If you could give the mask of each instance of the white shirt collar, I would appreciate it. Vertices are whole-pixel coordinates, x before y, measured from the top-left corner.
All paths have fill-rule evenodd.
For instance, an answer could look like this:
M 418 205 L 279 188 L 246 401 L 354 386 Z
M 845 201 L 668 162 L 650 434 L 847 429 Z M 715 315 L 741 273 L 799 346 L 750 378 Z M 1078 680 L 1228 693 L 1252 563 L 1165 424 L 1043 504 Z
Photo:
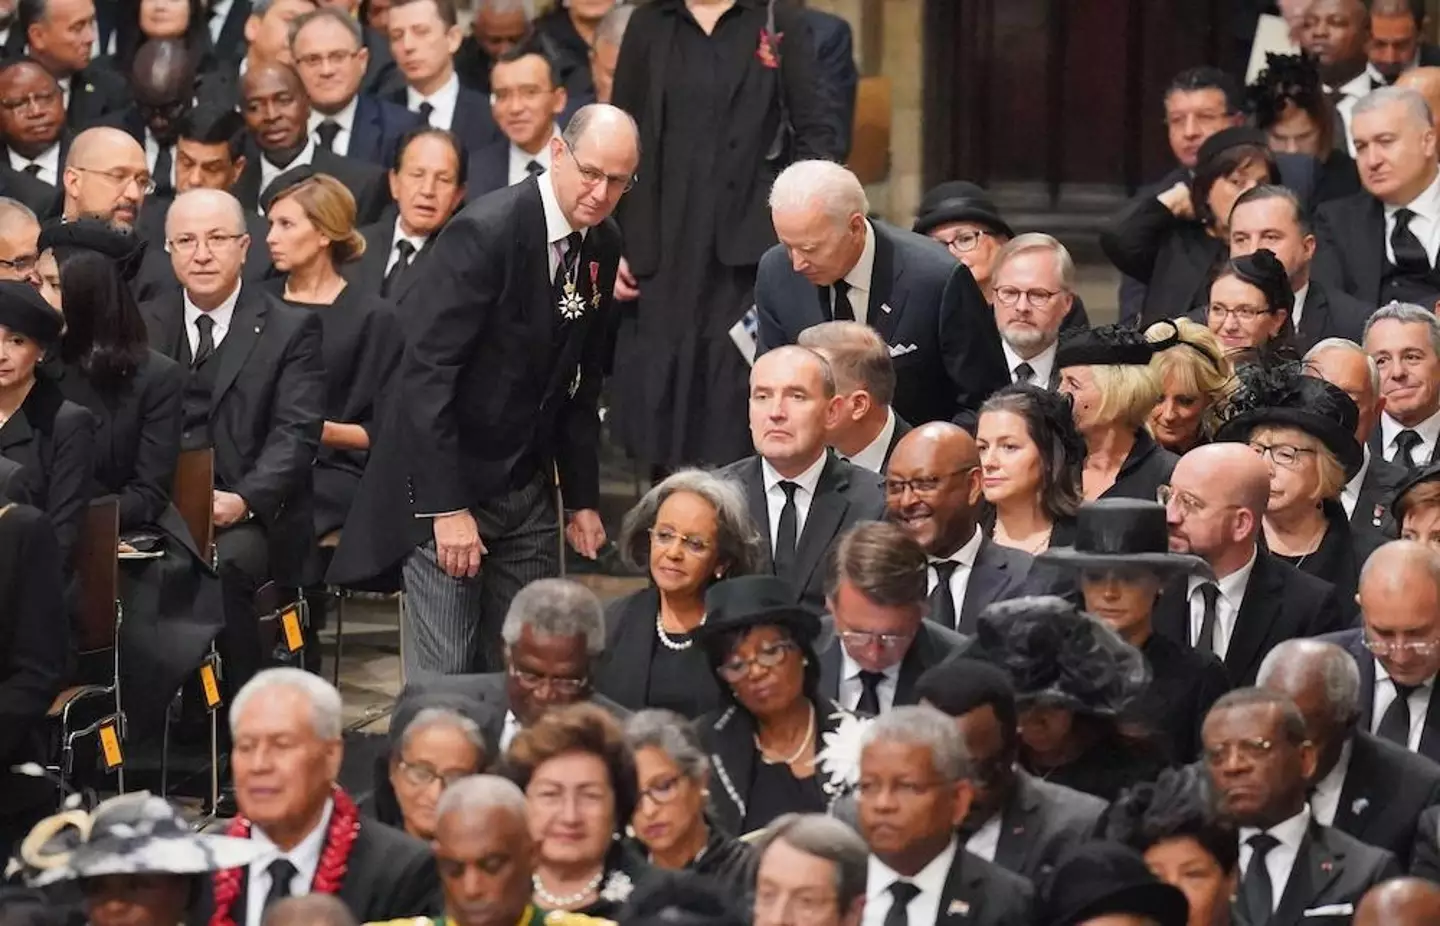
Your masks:
M 1035 374 L 1029 383 L 1043 389 L 1048 389 L 1052 378 L 1058 347 L 1058 339 L 1051 344 L 1034 357 L 1026 359 L 1020 356 L 1002 335 L 1001 344 L 1006 359 L 1008 372 L 1013 381 L 1015 368 L 1021 363 L 1029 363 Z
M 259 155 L 261 175 L 260 191 L 262 194 L 273 180 L 282 174 L 294 168 L 304 165 L 310 165 L 313 161 L 316 149 L 315 139 L 307 133 L 305 146 L 295 158 L 284 167 L 279 167 L 271 163 L 263 152 Z M 263 215 L 263 202 L 260 207 Z
M 828 451 L 823 451 L 815 462 L 810 465 L 807 469 L 788 481 L 795 483 L 810 496 L 814 495 L 822 472 L 828 459 Z M 774 491 L 780 482 L 786 480 L 769 462 L 762 457 L 761 462 L 763 483 L 766 494 Z
M 858 261 L 845 276 L 844 280 L 849 284 L 851 291 L 863 292 L 868 296 L 871 290 L 876 247 L 875 240 L 875 233 L 868 218 L 865 222 L 865 243 Z
M 60 144 L 58 140 L 48 148 L 41 152 L 33 159 L 26 158 L 20 155 L 12 149 L 8 149 L 8 154 L 11 167 L 18 172 L 23 172 L 26 167 L 33 163 L 39 166 L 40 172 L 37 178 L 53 186 L 58 186 L 60 165 L 59 160 Z
M 215 322 L 216 336 L 216 344 L 218 345 L 221 333 L 228 330 L 243 284 L 237 284 L 233 292 L 216 308 L 207 313 L 194 304 L 188 292 L 182 289 L 185 319 L 187 332 L 193 330 L 197 319 L 203 314 L 207 315 Z
M 1217 579 L 1215 583 L 1219 589 L 1220 595 L 1238 611 L 1239 604 L 1243 599 L 1245 589 L 1258 557 L 1259 549 L 1257 545 L 1245 565 L 1228 575 Z M 1192 575 L 1189 579 L 1188 591 L 1192 596 L 1195 589 L 1209 581 L 1201 577 Z
M 316 109 L 312 108 L 308 121 L 308 128 L 309 134 L 314 135 L 321 123 L 328 120 L 337 124 L 343 132 L 353 132 L 355 117 L 358 106 L 358 92 L 340 110 L 333 114 L 325 114 Z
M 577 230 L 571 226 L 560 206 L 553 184 L 553 174 L 547 171 L 536 179 L 540 192 L 545 220 L 548 244 L 552 245 L 565 239 L 568 235 Z M 588 229 L 577 229 L 584 235 Z
M 318 869 L 334 807 L 333 799 L 327 799 L 322 815 L 316 827 L 298 844 L 288 852 L 281 852 L 258 826 L 252 826 L 250 839 L 255 843 L 263 847 L 265 851 L 247 866 L 251 876 L 247 882 L 246 925 L 262 923 L 264 900 L 271 887 L 269 874 L 266 870 L 272 863 L 281 858 L 288 860 L 296 869 L 290 885 L 293 895 L 308 894 Z
M 896 426 L 896 418 L 893 408 L 887 408 L 887 416 L 885 424 L 875 438 L 863 449 L 848 459 L 854 464 L 875 473 L 883 473 L 885 460 Z
M 299 862 L 303 860 L 314 859 L 310 866 L 312 872 L 317 867 L 334 806 L 334 799 L 327 798 L 322 815 L 317 825 L 293 848 L 287 852 L 281 852 L 264 832 L 258 824 L 252 825 L 250 840 L 271 851 L 250 864 L 264 867 L 276 859 L 282 857 L 291 859 L 302 872 L 306 869 Z
M 1408 203 L 1402 204 L 1395 204 L 1385 203 L 1384 208 L 1384 213 L 1388 223 L 1403 205 L 1417 216 L 1425 219 L 1433 223 L 1440 223 L 1440 172 L 1432 181 L 1415 199 Z
M 959 848 L 958 838 L 953 838 L 946 848 L 927 864 L 913 878 L 904 878 L 872 854 L 868 858 L 867 903 L 889 902 L 890 888 L 897 881 L 908 881 L 926 895 L 939 899 L 943 894 L 945 884 Z
M 956 562 L 964 566 L 968 569 L 973 569 L 983 538 L 983 533 L 977 524 L 975 532 L 971 538 L 954 552 L 944 559 Z
M 1362 71 L 1350 80 L 1333 89 L 1344 97 L 1353 97 L 1358 98 L 1369 94 L 1374 87 L 1371 76 L 1367 69 Z
M 1331 826 L 1335 816 L 1352 752 L 1353 739 L 1347 738 L 1342 746 L 1342 751 L 1335 764 L 1325 777 L 1316 783 L 1312 790 L 1311 801 L 1312 811 L 1320 825 Z
M 1304 286 L 1294 292 L 1294 300 L 1290 315 L 1291 326 L 1298 330 L 1304 310 L 1306 297 L 1310 288 L 1310 284 L 1308 281 Z
M 1311 814 L 1308 803 L 1295 815 L 1263 831 L 1274 837 L 1293 852 L 1297 852 L 1311 821 Z M 1259 834 L 1262 830 L 1251 827 L 1241 827 L 1239 831 L 1240 844 L 1245 845 L 1250 837 Z
M 842 638 L 839 642 L 842 660 L 841 673 L 840 678 L 847 680 L 858 680 L 859 675 L 863 670 L 861 666 L 851 658 Z M 887 682 L 897 683 L 901 664 L 899 661 L 881 672 Z
M 423 103 L 428 103 L 433 107 L 432 118 L 432 125 L 448 129 L 452 126 L 460 89 L 458 75 L 452 70 L 450 77 L 434 93 L 428 96 L 423 95 L 413 87 L 407 87 L 407 108 L 417 112 Z
M 392 253 L 397 244 L 402 240 L 408 240 L 412 245 L 417 253 L 422 249 L 428 240 L 428 236 L 419 236 L 407 234 L 403 229 L 401 218 L 397 215 L 394 225 L 391 246 Z
M 551 167 L 552 157 L 550 141 L 561 134 L 558 126 L 552 126 L 552 134 L 542 145 L 540 151 L 533 155 L 527 153 L 512 142 L 509 146 L 509 174 L 511 178 L 525 179 L 528 174 L 528 163 L 533 160 L 548 171 Z
M 1382 447 L 1388 451 L 1393 448 L 1396 437 L 1404 430 L 1414 430 L 1421 436 L 1424 448 L 1434 448 L 1440 436 L 1440 411 L 1411 428 L 1408 428 L 1396 420 L 1387 412 L 1381 414 Z

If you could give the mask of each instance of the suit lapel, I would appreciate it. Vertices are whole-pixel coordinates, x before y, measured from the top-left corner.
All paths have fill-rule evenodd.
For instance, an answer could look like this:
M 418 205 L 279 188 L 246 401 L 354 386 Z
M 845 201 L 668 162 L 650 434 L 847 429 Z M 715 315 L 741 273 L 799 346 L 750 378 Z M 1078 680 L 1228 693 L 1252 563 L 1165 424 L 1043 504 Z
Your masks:
M 1303 343 L 1312 344 L 1325 337 L 1331 328 L 1328 297 L 1322 284 L 1313 280 L 1307 293 L 1306 303 L 1302 308 L 1302 318 L 1296 333 Z
M 1272 921 L 1276 925 L 1301 922 L 1305 910 L 1321 896 L 1343 869 L 1344 853 L 1332 853 L 1323 840 L 1320 827 L 1312 822 L 1302 841 L 1294 864 Z
M 848 475 L 841 469 L 841 461 L 827 450 L 827 460 L 820 477 L 796 549 L 796 569 L 793 582 L 798 592 L 809 584 L 811 576 L 819 566 L 841 526 L 849 502 L 843 491 L 848 487 Z
M 1436 690 L 1438 686 L 1432 686 L 1430 702 L 1418 750 L 1421 754 L 1433 759 L 1440 754 L 1440 704 L 1437 704 Z
M 753 522 L 761 534 L 763 555 L 762 572 L 774 574 L 772 535 L 765 495 L 763 474 L 760 457 L 754 456 L 744 462 L 741 479 L 745 489 L 747 504 Z
M 1386 239 L 1383 207 L 1378 199 L 1367 196 L 1366 211 L 1361 224 L 1355 230 L 1346 246 L 1353 264 L 1357 269 L 1357 276 L 1364 275 L 1356 280 L 1356 294 L 1362 299 L 1377 304 L 1383 270 L 1386 260 L 1385 247 Z
M 879 223 L 871 223 L 874 229 L 875 249 L 867 314 L 867 321 L 888 343 L 892 341 L 898 326 L 904 303 L 902 284 L 904 266 L 891 239 L 881 229 Z
M 1352 741 L 1351 754 L 1332 824 L 1334 828 L 1356 835 L 1361 829 L 1361 819 L 1371 802 L 1368 796 L 1360 792 L 1365 784 L 1375 781 L 1374 771 L 1370 766 L 1371 752 L 1358 734 Z
M 1039 805 L 1039 800 L 1025 772 L 1019 771 L 1015 794 L 1002 816 L 994 863 L 1008 870 L 1018 872 L 1024 870 L 1031 846 L 1032 838 L 1028 831 L 1030 819 Z
M 1183 646 L 1190 646 L 1189 604 L 1187 595 L 1188 583 L 1184 577 L 1179 577 L 1168 584 L 1158 600 L 1152 619 L 1154 630 Z
M 260 158 L 263 156 L 259 150 L 252 147 L 246 151 L 247 160 L 246 165 L 231 191 L 236 198 L 246 209 L 255 210 L 259 208 L 259 200 L 261 180 Z
M 982 609 L 997 599 L 1009 581 L 1009 563 L 1005 557 L 996 555 L 989 538 L 982 538 L 975 565 L 967 582 L 965 596 L 958 619 L 958 631 L 972 633 Z
M 901 664 L 897 680 L 893 706 L 901 706 L 915 703 L 914 688 L 919 678 L 933 661 L 931 657 L 933 642 L 925 624 L 922 620 L 918 633 L 908 650 Z
M 264 294 L 250 293 L 248 286 L 243 286 L 224 341 L 211 399 L 212 414 L 217 408 L 259 339 L 266 320 L 266 308 Z
M 1265 641 L 1276 621 L 1277 613 L 1283 603 L 1281 584 L 1268 563 L 1268 554 L 1260 550 L 1250 577 L 1224 661 L 1233 679 L 1247 677 L 1245 670 L 1257 664 L 1261 656 Z
M 972 871 L 976 866 L 967 866 L 964 843 L 957 845 L 955 856 L 943 889 L 937 911 L 935 926 L 940 926 L 947 923 L 984 922 L 979 872 Z
M 1369 651 L 1364 649 L 1361 638 L 1357 637 L 1347 648 L 1356 660 L 1361 680 L 1360 687 L 1360 706 L 1361 716 L 1358 722 L 1359 727 L 1364 730 L 1371 730 L 1373 726 L 1374 696 L 1376 679 L 1375 658 Z
M 843 643 L 831 624 L 833 642 L 819 655 L 820 665 L 820 677 L 819 688 L 821 696 L 838 702 L 840 698 L 839 688 L 843 663 L 842 651 Z

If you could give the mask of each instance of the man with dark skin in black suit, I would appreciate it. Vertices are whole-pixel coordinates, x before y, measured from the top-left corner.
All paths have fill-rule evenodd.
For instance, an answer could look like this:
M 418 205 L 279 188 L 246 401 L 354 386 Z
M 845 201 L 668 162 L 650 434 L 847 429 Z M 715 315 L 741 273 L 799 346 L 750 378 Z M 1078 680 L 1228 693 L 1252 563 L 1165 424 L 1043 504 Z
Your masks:
M 157 151 L 150 165 L 158 196 L 174 193 L 174 146 L 181 123 L 191 107 L 195 75 L 193 63 L 183 42 L 168 39 L 146 42 L 136 54 L 131 77 L 131 85 L 139 117 L 143 124 L 141 142 L 146 145 L 148 158 L 150 146 L 147 142 L 152 140 Z

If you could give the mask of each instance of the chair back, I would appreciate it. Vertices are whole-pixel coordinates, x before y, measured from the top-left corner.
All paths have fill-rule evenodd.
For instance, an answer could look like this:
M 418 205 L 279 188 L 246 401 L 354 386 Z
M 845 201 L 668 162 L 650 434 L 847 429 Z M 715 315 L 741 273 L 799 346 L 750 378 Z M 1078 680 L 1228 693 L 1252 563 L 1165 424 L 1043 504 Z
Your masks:
M 76 549 L 76 566 L 80 592 L 80 605 L 78 617 L 76 649 L 82 653 L 106 650 L 116 645 L 119 574 L 118 558 L 119 532 L 118 499 L 113 495 L 91 501 Z
M 213 519 L 214 453 L 212 447 L 181 451 L 177 460 L 171 494 L 172 502 L 186 524 L 201 555 L 208 561 L 213 561 L 214 524 Z
M 887 76 L 876 75 L 860 78 L 857 90 L 851 149 L 847 165 L 863 183 L 870 184 L 884 181 L 891 173 L 891 142 L 892 120 L 891 79 Z

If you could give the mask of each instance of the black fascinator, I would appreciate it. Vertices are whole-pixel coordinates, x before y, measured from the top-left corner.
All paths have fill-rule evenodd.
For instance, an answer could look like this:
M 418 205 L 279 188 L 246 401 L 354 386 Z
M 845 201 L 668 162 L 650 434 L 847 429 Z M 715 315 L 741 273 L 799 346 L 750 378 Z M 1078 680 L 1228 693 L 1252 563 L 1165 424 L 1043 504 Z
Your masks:
M 1197 764 L 1164 770 L 1154 782 L 1141 783 L 1122 792 L 1102 817 L 1101 830 L 1104 839 L 1122 844 L 1142 853 L 1157 844 L 1171 839 L 1188 837 L 1197 841 L 1214 856 L 1224 870 L 1233 870 L 1238 860 L 1238 846 L 1233 825 L 1223 820 L 1217 813 L 1213 787 L 1206 773 Z
M 1147 365 L 1154 354 L 1169 348 L 1179 342 L 1178 329 L 1172 337 L 1159 341 L 1149 341 L 1143 331 L 1121 323 L 1093 328 L 1076 330 L 1062 336 L 1057 349 L 1055 364 L 1057 369 L 1075 366 L 1110 365 Z
M 1260 290 L 1269 309 L 1273 310 L 1284 309 L 1288 311 L 1293 310 L 1294 296 L 1287 271 L 1272 251 L 1262 248 L 1249 255 L 1235 258 L 1228 261 L 1219 276 L 1232 276 Z
M 1363 450 L 1354 435 L 1359 413 L 1355 404 L 1345 392 L 1327 381 L 1305 374 L 1301 363 L 1287 362 L 1276 364 L 1255 363 L 1244 367 L 1237 373 L 1238 387 L 1219 412 L 1221 423 L 1215 435 L 1217 441 L 1247 441 L 1254 428 L 1269 424 L 1300 429 L 1321 441 L 1340 462 L 1348 480 L 1363 466 Z
M 1261 71 L 1254 82 L 1246 88 L 1247 103 L 1254 116 L 1256 125 L 1263 129 L 1273 126 L 1281 119 L 1288 104 L 1307 110 L 1314 110 L 1323 98 L 1323 86 L 1316 59 L 1306 54 L 1291 55 L 1267 53 L 1265 69 Z
M 114 262 L 123 280 L 132 281 L 140 269 L 147 243 L 129 230 L 118 228 L 98 219 L 82 218 L 74 221 L 52 220 L 43 226 L 37 242 L 37 250 L 89 250 L 108 258 Z

